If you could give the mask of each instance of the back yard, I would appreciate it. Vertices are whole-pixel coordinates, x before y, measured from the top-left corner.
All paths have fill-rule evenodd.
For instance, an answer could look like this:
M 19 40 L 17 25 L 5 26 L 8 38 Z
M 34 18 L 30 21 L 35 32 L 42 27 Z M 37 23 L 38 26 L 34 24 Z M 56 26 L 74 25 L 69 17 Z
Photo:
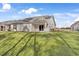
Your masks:
M 42 32 L 38 33 L 28 32 L 0 32 L 0 55 L 3 56 L 31 56 L 35 55 L 42 56 L 73 56 L 77 55 L 75 56 L 79 55 L 79 32 Z

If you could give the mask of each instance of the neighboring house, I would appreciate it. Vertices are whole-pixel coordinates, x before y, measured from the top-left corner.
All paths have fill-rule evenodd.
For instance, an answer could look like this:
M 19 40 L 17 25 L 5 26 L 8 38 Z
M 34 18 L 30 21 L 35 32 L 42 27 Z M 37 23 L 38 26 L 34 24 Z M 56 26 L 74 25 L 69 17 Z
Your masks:
M 64 27 L 60 28 L 60 31 L 71 31 L 71 28 L 69 27 Z
M 10 21 L 0 22 L 0 31 L 22 31 L 35 32 L 35 31 L 38 32 L 42 32 L 40 31 L 47 32 L 48 32 L 52 30 L 53 29 L 55 29 L 56 25 L 55 21 L 54 16 L 36 16 L 38 17 L 34 17 L 26 18 L 22 20 L 18 20 Z
M 79 31 L 79 21 L 77 21 L 71 25 L 71 30 L 74 31 Z

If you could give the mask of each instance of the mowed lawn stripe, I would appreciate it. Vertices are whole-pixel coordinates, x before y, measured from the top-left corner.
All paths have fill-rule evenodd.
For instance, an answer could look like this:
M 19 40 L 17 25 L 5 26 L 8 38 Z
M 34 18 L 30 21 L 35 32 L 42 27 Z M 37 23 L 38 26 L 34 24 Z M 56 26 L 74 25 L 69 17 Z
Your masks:
M 1 40 L 0 43 L 0 47 L 3 46 L 3 48 L 6 44 L 7 46 L 7 43 L 10 43 L 10 41 L 16 38 L 19 33 L 20 35 L 19 31 L 18 33 L 13 32 L 15 33 L 11 33 L 10 35 L 10 32 L 7 36 L 6 34 L 7 37 Z
M 31 36 L 31 33 L 30 33 L 22 39 L 13 49 L 9 52 L 9 55 L 16 56 L 14 55 L 18 55 L 17 54 L 23 47 L 27 41 L 30 34 Z
M 20 49 L 16 55 L 17 57 L 26 47 L 27 49 L 27 44 L 29 44 L 29 42 L 34 35 L 35 34 L 31 34 L 28 38 L 28 41 L 26 38 L 27 41 L 24 46 Z
M 24 35 L 24 33 L 22 34 L 21 32 L 21 34 L 18 32 L 14 34 L 11 34 L 9 38 L 8 38 L 0 44 L 0 55 L 2 55 L 11 48 L 15 45 L 22 36 L 23 35 Z
M 70 46 L 72 45 L 68 44 L 70 43 L 65 40 L 67 38 L 64 38 L 63 33 L 58 33 L 57 36 L 59 36 L 62 40 L 71 50 L 75 55 L 78 55 L 77 51 L 76 53 L 75 50 Z M 66 33 L 65 32 L 65 34 L 66 34 Z
M 36 45 L 36 54 L 40 56 L 68 56 L 79 55 L 78 51 L 79 53 L 79 40 L 78 37 L 79 39 L 78 33 L 79 35 L 78 31 L 77 33 L 75 32 L 40 32 L 37 34 L 36 35 L 36 43 L 34 46 L 34 37 L 35 37 L 34 33 L 28 32 L 30 33 L 24 32 L 14 32 L 16 33 L 12 32 L 7 32 L 4 34 L 2 34 L 6 36 L 4 39 L 0 40 L 0 55 L 5 56 L 33 56 L 34 54 L 34 48 Z M 10 33 L 12 34 L 7 34 Z
M 6 32 L 0 35 L 1 36 L 0 39 L 0 45 L 1 43 L 1 42 L 6 41 L 9 37 L 10 39 L 11 35 L 16 34 L 16 32 Z
M 6 32 L 8 33 L 4 32 L 0 32 L 0 41 L 7 37 L 8 34 L 11 33 L 13 32 Z
M 16 45 L 21 41 L 22 41 L 23 38 L 27 35 L 29 34 L 27 33 L 23 33 L 25 34 L 22 38 L 18 38 L 21 39 L 10 49 L 3 54 L 2 55 L 2 56 L 7 55 L 9 54 L 6 54 L 10 52 L 8 51 L 10 51 L 14 48 L 15 48 Z
M 6 44 L 7 45 L 8 42 L 16 37 L 17 36 L 15 35 L 19 33 L 13 33 L 14 34 L 6 35 L 7 37 L 1 40 L 0 43 L 0 48 L 2 46 L 3 48 Z M 6 33 L 7 33 L 7 32 L 6 31 Z
M 35 33 L 33 33 L 33 35 L 31 35 L 28 37 L 28 40 L 27 43 L 26 43 L 24 48 L 22 48 L 22 50 L 20 51 L 20 53 L 17 54 L 18 56 L 26 56 L 27 55 L 27 56 L 31 56 L 34 55 L 34 40 L 35 40 Z M 37 42 L 36 42 L 37 43 Z M 36 44 L 37 45 L 37 44 Z
M 5 31 L 0 31 L 0 34 L 4 34 L 13 33 L 15 32 Z
M 56 34 L 56 32 L 48 32 L 50 33 L 45 34 L 47 33 L 43 33 L 43 36 L 40 32 L 40 35 L 37 35 L 41 37 L 36 37 L 40 39 L 36 39 L 39 41 L 37 42 L 41 44 L 38 45 L 40 46 L 40 50 L 38 54 L 39 55 L 50 55 L 48 56 L 56 55 L 54 56 L 59 55 L 73 55 L 69 53 L 65 53 L 68 51 L 70 51 L 70 50 L 64 43 L 61 39 L 62 38 L 59 38 Z M 47 41 L 48 41 L 48 42 L 47 43 Z M 63 48 L 64 48 L 64 49 L 63 50 Z M 66 48 L 68 49 L 65 49 Z M 62 51 L 61 52 L 61 50 L 62 50 Z
M 37 50 L 37 55 L 47 55 L 47 53 L 48 51 L 46 51 L 48 48 L 50 48 L 52 44 L 53 45 L 53 42 L 54 42 L 55 38 L 53 37 L 54 36 L 54 33 L 50 33 L 50 32 L 46 33 L 45 32 L 44 33 L 39 33 L 36 35 L 36 38 L 37 40 L 36 41 L 37 41 L 37 47 L 36 50 Z M 50 40 L 52 43 L 50 44 Z M 51 54 L 51 53 L 48 53 L 48 54 Z M 46 52 L 45 52 L 46 51 Z
M 72 48 L 77 54 L 78 56 L 79 54 L 79 35 L 77 35 L 78 33 L 79 34 L 78 32 L 77 34 L 75 32 L 74 34 L 72 33 L 68 35 L 67 33 L 62 33 L 62 36 L 63 34 L 66 41 L 67 41 Z
M 16 49 L 19 44 L 20 46 L 20 42 L 22 42 L 26 36 L 27 36 L 31 33 L 24 33 L 26 34 L 21 37 L 23 38 L 19 38 L 21 39 L 15 44 L 17 45 L 14 45 L 12 49 L 8 52 L 7 53 L 6 55 L 13 55 L 14 51 L 16 50 L 18 49 Z M 18 48 L 19 48 L 19 47 L 18 46 Z
M 63 34 L 67 34 L 71 36 L 71 35 L 75 36 L 79 36 L 79 32 L 62 32 Z

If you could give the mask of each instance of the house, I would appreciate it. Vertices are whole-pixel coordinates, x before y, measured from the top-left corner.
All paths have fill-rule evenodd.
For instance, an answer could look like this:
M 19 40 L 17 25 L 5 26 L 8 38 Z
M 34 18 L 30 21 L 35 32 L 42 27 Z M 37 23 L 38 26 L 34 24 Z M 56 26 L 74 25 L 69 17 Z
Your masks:
M 0 31 L 22 31 L 33 32 L 37 31 L 35 32 L 48 32 L 52 30 L 53 29 L 55 29 L 56 25 L 55 21 L 54 16 L 50 16 L 46 15 L 47 16 L 39 16 L 27 18 L 20 20 L 16 20 L 8 21 L 0 22 Z
M 79 21 L 77 21 L 71 25 L 71 30 L 74 31 L 79 31 Z
M 79 16 L 76 20 L 75 18 L 75 21 L 72 23 L 71 28 L 72 31 L 79 31 Z
M 59 31 L 69 31 L 70 33 L 71 29 L 70 27 L 63 27 L 59 29 L 61 30 Z

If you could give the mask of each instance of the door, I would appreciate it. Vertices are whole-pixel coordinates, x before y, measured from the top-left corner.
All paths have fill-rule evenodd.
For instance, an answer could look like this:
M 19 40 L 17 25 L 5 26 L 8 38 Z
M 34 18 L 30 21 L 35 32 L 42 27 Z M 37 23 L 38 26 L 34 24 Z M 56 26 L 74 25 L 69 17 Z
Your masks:
M 44 25 L 39 25 L 39 31 L 44 31 Z
M 4 29 L 4 26 L 1 26 L 1 31 L 5 30 Z

